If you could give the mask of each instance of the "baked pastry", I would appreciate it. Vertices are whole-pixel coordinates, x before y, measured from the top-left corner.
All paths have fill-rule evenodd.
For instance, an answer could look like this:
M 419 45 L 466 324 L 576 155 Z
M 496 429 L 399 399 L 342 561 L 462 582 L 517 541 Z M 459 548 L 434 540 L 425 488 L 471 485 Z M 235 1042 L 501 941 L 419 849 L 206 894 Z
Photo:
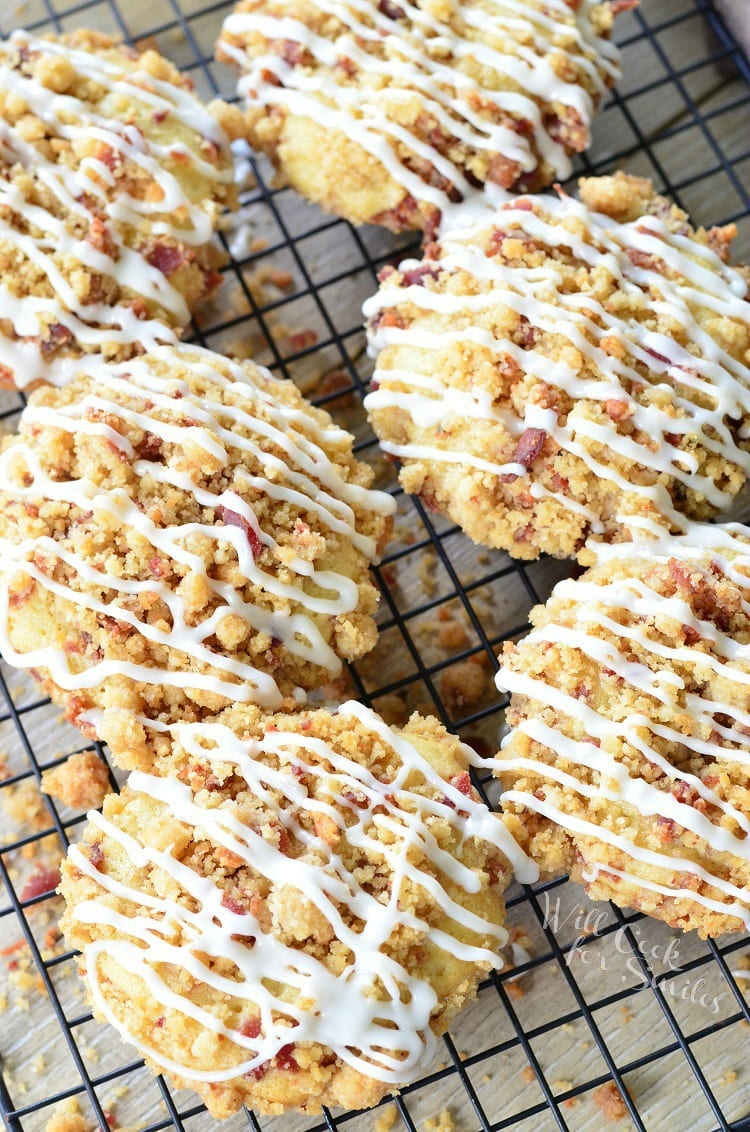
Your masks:
M 86 370 L 60 389 L 47 385 L 34 392 L 21 417 L 18 435 L 8 439 L 0 457 L 0 648 L 8 663 L 33 670 L 47 691 L 88 734 L 98 734 L 100 717 L 90 709 L 119 709 L 125 733 L 130 712 L 141 712 L 157 720 L 198 719 L 237 700 L 275 709 L 340 673 L 342 657 L 355 658 L 374 646 L 376 593 L 367 569 L 386 541 L 395 504 L 390 496 L 369 489 L 373 472 L 352 457 L 352 437 L 302 398 L 295 386 L 249 363 L 240 364 L 194 346 L 176 345 L 113 366 L 88 360 Z M 120 730 L 111 725 L 105 733 L 117 759 Z
M 380 292 L 365 304 L 370 347 L 378 359 L 366 407 L 383 449 L 401 462 L 401 484 L 431 507 L 450 515 L 473 540 L 530 560 L 542 552 L 562 557 L 575 554 L 589 534 L 601 539 L 623 538 L 639 527 L 681 530 L 686 518 L 703 521 L 730 504 L 750 471 L 746 431 L 750 412 L 750 309 L 747 268 L 726 264 L 734 227 L 693 230 L 684 212 L 656 193 L 650 181 L 621 174 L 580 181 L 580 201 L 563 194 L 520 198 L 443 233 L 422 260 L 383 270 Z
M 92 811 L 82 844 L 71 849 L 63 866 L 61 889 L 68 906 L 61 925 L 70 944 L 82 950 L 81 965 L 95 1015 L 109 1022 L 144 1055 L 149 1066 L 198 1091 L 215 1118 L 227 1117 L 245 1103 L 257 1112 L 277 1114 L 294 1107 L 317 1113 L 323 1104 L 359 1108 L 374 1104 L 429 1063 L 437 1041 L 488 970 L 503 965 L 497 951 L 506 941 L 503 898 L 512 860 L 527 879 L 537 875 L 503 826 L 478 798 L 468 774 L 471 752 L 434 720 L 413 715 L 405 728 L 392 730 L 373 712 L 351 701 L 338 709 L 260 719 L 243 707 L 230 708 L 211 723 L 152 728 L 154 774 L 134 770 L 122 795 L 109 795 L 101 815 Z
M 443 211 L 487 182 L 514 191 L 533 191 L 572 174 L 570 155 L 587 148 L 593 112 L 618 74 L 618 53 L 609 40 L 614 14 L 631 2 L 531 0 L 487 6 L 476 0 L 455 3 L 450 0 L 342 0 L 242 0 L 223 25 L 217 57 L 240 68 L 239 92 L 246 105 L 249 140 L 273 160 L 280 178 L 323 208 L 357 223 L 374 222 L 395 229 L 434 229 Z
M 697 524 L 683 537 L 614 549 L 580 578 L 559 583 L 548 602 L 532 611 L 532 631 L 522 642 L 505 644 L 497 686 L 513 693 L 506 720 L 512 729 L 495 764 L 504 788 L 502 803 L 508 827 L 546 875 L 569 873 L 594 897 L 641 910 L 678 928 L 696 930 L 704 937 L 750 928 L 750 781 L 748 691 L 750 680 L 750 528 Z
M 205 107 L 192 91 L 192 82 L 152 49 L 140 54 L 96 32 L 80 31 L 53 40 L 18 31 L 0 42 L 0 342 L 0 385 L 27 389 L 42 380 L 60 384 L 69 378 L 81 353 L 94 352 L 120 360 L 141 345 L 171 337 L 166 327 L 183 327 L 189 320 L 191 307 L 215 285 L 221 256 L 210 242 L 221 206 L 235 202 L 234 171 L 230 140 L 240 134 L 240 112 L 218 101 Z

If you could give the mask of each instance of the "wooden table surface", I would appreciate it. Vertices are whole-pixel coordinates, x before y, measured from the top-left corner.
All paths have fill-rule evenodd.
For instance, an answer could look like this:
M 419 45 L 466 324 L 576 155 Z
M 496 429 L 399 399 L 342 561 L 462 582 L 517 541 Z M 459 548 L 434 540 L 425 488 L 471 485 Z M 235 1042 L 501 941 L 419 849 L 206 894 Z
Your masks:
M 690 1045 L 694 1062 L 713 1090 L 727 1121 L 750 1115 L 750 1066 L 747 1023 L 735 1022 L 705 1037 L 702 1031 L 737 1014 L 738 1001 L 706 945 L 694 937 L 676 937 L 663 925 L 643 920 L 634 928 L 657 973 L 670 974 L 657 957 L 673 939 L 672 960 L 683 972 L 669 979 L 661 1003 L 638 975 L 628 937 L 604 931 L 615 919 L 608 906 L 589 904 L 575 885 L 563 885 L 548 894 L 547 925 L 562 945 L 579 935 L 576 918 L 594 906 L 599 914 L 594 942 L 572 952 L 567 968 L 549 954 L 549 940 L 527 901 L 513 903 L 508 918 L 531 957 L 531 968 L 499 994 L 493 986 L 483 991 L 456 1026 L 439 1062 L 455 1058 L 491 1123 L 504 1121 L 534 1105 L 540 1111 L 511 1126 L 525 1132 L 545 1132 L 560 1127 L 528 1062 L 535 1059 L 555 1097 L 559 1116 L 570 1130 L 596 1132 L 610 1126 L 591 1098 L 610 1071 L 592 1030 L 600 1034 L 617 1066 L 632 1067 L 624 1076 L 645 1128 L 662 1132 L 706 1132 L 720 1126 L 675 1038 L 675 1026 L 696 1037 Z M 641 0 L 645 19 L 662 27 L 653 41 L 644 39 L 634 14 L 621 17 L 617 37 L 626 43 L 620 95 L 597 120 L 591 159 L 599 166 L 615 157 L 625 169 L 676 185 L 682 202 L 701 224 L 738 218 L 737 254 L 750 258 L 750 222 L 738 186 L 750 184 L 748 89 L 727 60 L 701 64 L 717 47 L 692 0 Z M 288 191 L 275 197 L 276 213 L 256 198 L 242 210 L 245 231 L 232 237 L 247 263 L 241 268 L 256 305 L 269 304 L 262 318 L 254 317 L 234 274 L 229 275 L 218 302 L 200 320 L 210 346 L 272 363 L 266 331 L 283 355 L 289 328 L 311 327 L 324 336 L 326 328 L 320 305 L 305 293 L 303 267 L 319 287 L 324 310 L 364 377 L 366 373 L 359 308 L 373 288 L 373 276 L 346 224 L 333 224 L 307 239 L 298 239 L 322 222 L 321 214 Z M 15 1106 L 26 1106 L 81 1083 L 74 1059 L 63 1040 L 49 996 L 33 984 L 21 952 L 0 963 L 0 1051 Z M 135 1060 L 110 1029 L 86 1020 L 74 1028 L 79 1056 L 93 1078 L 105 1109 L 113 1109 L 118 1126 L 140 1131 L 168 1114 L 159 1085 L 143 1067 L 124 1072 Z M 479 551 L 457 533 L 445 542 L 456 575 L 474 585 L 470 598 L 491 637 L 517 633 L 530 599 L 504 555 Z M 404 556 L 392 571 L 392 591 L 403 611 L 446 597 L 446 606 L 463 615 L 449 578 L 431 550 Z M 408 1090 L 404 1097 L 414 1127 L 421 1129 L 446 1108 L 459 1132 L 473 1132 L 481 1126 L 457 1072 Z M 80 747 L 80 737 L 48 706 L 22 716 L 29 740 L 42 764 Z M 361 672 L 368 688 L 383 687 L 383 671 L 397 679 L 413 666 L 399 629 L 392 625 Z M 165 0 L 120 0 L 120 14 L 136 40 L 173 21 L 177 5 Z M 208 55 L 229 5 L 179 0 L 196 44 Z M 318 390 L 321 376 L 341 368 L 343 358 L 336 343 L 287 368 L 305 390 Z M 59 1001 L 69 1020 L 87 1015 L 72 959 L 49 969 Z M 153 36 L 160 49 L 180 65 L 191 65 L 195 44 L 174 25 Z M 0 32 L 44 18 L 44 0 L 13 5 L 11 0 L 0 8 Z M 62 20 L 66 30 L 86 25 L 117 33 L 112 5 L 103 2 Z M 427 616 L 408 623 L 425 663 L 445 664 Z M 29 765 L 12 720 L 0 722 L 0 745 L 14 774 Z M 549 561 L 527 569 L 540 597 L 569 572 L 569 564 Z M 289 296 L 270 290 L 263 271 L 269 264 L 291 273 L 295 288 Z M 396 544 L 406 550 L 421 522 L 405 499 Z M 35 693 L 26 679 L 5 671 L 18 710 L 35 703 Z M 348 1132 L 383 1131 L 381 1109 L 342 1122 Z M 41 947 L 58 910 L 53 903 L 28 917 Z M 318 1123 L 312 1119 L 277 1118 L 260 1122 L 268 1132 L 299 1132 Z M 27 851 L 4 855 L 15 877 L 29 874 L 38 847 L 34 841 Z M 260 259 L 251 250 L 280 244 L 279 218 L 297 240 L 296 257 L 285 247 Z M 381 231 L 367 231 L 361 236 L 371 255 L 385 254 L 396 242 Z M 5 842 L 29 832 L 3 811 L 0 790 L 0 829 Z M 427 690 L 417 678 L 405 693 L 409 706 L 431 707 Z M 0 950 L 20 938 L 13 915 L 0 919 Z M 22 1129 L 43 1132 L 52 1112 L 48 1107 L 21 1119 Z M 740 971 L 744 941 L 729 941 L 728 967 Z M 206 1113 L 184 1120 L 189 1132 L 217 1127 Z M 496 743 L 501 718 L 495 713 L 483 724 L 485 738 Z M 232 93 L 232 76 L 216 65 L 213 76 L 225 94 Z M 571 988 L 573 980 L 594 1011 L 581 1015 Z M 343 405 L 357 434 L 365 435 L 360 412 Z M 229 1132 L 249 1127 L 242 1113 L 222 1126 Z M 192 1093 L 174 1094 L 180 1111 L 192 1110 Z M 568 1093 L 585 1082 L 591 1087 L 571 1104 Z M 228 329 L 217 329 L 231 311 L 238 321 Z M 204 74 L 194 73 L 200 90 L 210 93 Z M 513 1040 L 519 1025 L 528 1037 L 525 1045 Z M 632 1126 L 629 1117 L 611 1126 L 623 1132 Z M 56 0 L 58 12 L 74 7 L 72 0 Z M 392 1127 L 411 1127 L 399 1112 Z M 7 970 L 8 959 L 20 956 L 20 966 Z M 750 514 L 744 498 L 735 513 Z M 695 10 L 691 19 L 669 22 Z M 84 1095 L 80 1111 L 91 1113 Z M 722 169 L 722 156 L 736 163 Z M 694 107 L 707 119 L 696 122 Z

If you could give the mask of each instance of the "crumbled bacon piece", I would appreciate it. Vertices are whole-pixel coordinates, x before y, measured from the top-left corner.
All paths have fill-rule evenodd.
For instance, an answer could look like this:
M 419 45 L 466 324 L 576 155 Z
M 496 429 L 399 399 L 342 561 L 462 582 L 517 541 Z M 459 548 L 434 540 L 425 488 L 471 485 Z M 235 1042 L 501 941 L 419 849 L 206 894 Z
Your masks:
M 423 264 L 415 268 L 404 271 L 402 276 L 403 282 L 406 286 L 425 286 L 425 279 L 435 279 L 439 277 L 440 273 L 440 267 L 428 264 Z
M 165 108 L 165 109 L 154 112 L 152 116 L 154 121 L 158 123 L 164 122 L 170 113 L 170 108 Z
M 104 860 L 104 853 L 100 842 L 96 841 L 89 846 L 88 855 L 89 862 L 98 870 L 101 868 Z
M 253 1039 L 261 1035 L 262 1030 L 260 1016 L 254 1016 L 243 1021 L 238 1028 L 238 1033 L 245 1037 Z
M 251 553 L 254 559 L 258 557 L 262 550 L 263 546 L 258 535 L 252 526 L 244 517 L 228 508 L 221 505 L 216 509 L 218 518 L 224 522 L 227 526 L 234 526 L 240 529 L 244 534 L 248 542 Z
M 620 399 L 608 399 L 604 404 L 605 411 L 610 418 L 616 422 L 624 419 L 630 415 L 631 410 L 628 402 Z
M 53 892 L 60 882 L 60 870 L 56 867 L 52 868 L 40 865 L 29 878 L 21 891 L 20 898 L 23 903 L 43 894 Z
M 293 1042 L 282 1047 L 276 1055 L 275 1062 L 278 1068 L 287 1071 L 299 1071 L 299 1066 L 292 1053 L 295 1047 Z
M 404 18 L 405 14 L 404 10 L 399 6 L 390 0 L 379 0 L 378 6 L 378 10 L 389 19 L 395 20 Z
M 309 348 L 315 345 L 318 341 L 318 335 L 312 328 L 307 328 L 291 334 L 288 338 L 288 343 L 291 348 L 296 351 L 301 351 Z
M 547 436 L 544 430 L 536 428 L 529 428 L 524 431 L 516 445 L 511 458 L 511 462 L 521 464 L 528 469 L 542 452 Z
M 470 776 L 467 770 L 462 772 L 450 779 L 450 784 L 463 795 L 468 796 L 472 795 L 472 786 Z
M 193 259 L 194 255 L 189 249 L 164 243 L 158 242 L 152 245 L 146 254 L 147 261 L 164 275 L 169 276 Z
M 521 168 L 519 164 L 513 161 L 501 154 L 495 154 L 491 160 L 487 172 L 487 179 L 505 189 L 511 189 L 516 181 Z
M 47 327 L 45 337 L 40 340 L 40 347 L 42 354 L 45 358 L 49 356 L 73 340 L 74 336 L 67 326 L 58 322 L 54 322 Z

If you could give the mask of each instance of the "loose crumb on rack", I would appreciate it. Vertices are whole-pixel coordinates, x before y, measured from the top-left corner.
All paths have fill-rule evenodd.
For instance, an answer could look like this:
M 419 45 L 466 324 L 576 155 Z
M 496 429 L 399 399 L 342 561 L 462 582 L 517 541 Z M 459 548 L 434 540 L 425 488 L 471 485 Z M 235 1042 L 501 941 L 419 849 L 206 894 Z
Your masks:
M 599 1108 L 607 1120 L 620 1121 L 628 1115 L 628 1109 L 624 1097 L 615 1082 L 609 1081 L 601 1085 L 594 1090 L 593 1097 L 594 1104 Z
M 536 1075 L 533 1067 L 528 1063 L 521 1071 L 521 1076 L 523 1081 L 528 1084 L 534 1081 Z
M 437 1117 L 428 1119 L 425 1123 L 425 1128 L 426 1132 L 454 1132 L 455 1128 L 454 1118 L 448 1109 L 443 1109 Z
M 390 1104 L 378 1115 L 375 1121 L 375 1132 L 390 1132 L 394 1125 L 398 1115 L 398 1110 L 394 1104 Z
M 472 658 L 458 663 L 442 672 L 439 679 L 439 691 L 444 704 L 451 714 L 476 706 L 486 691 L 488 683 L 488 675 L 480 664 L 475 663 Z
M 35 830 L 41 830 L 50 824 L 50 816 L 43 798 L 39 791 L 35 780 L 30 778 L 23 780 L 15 786 L 9 786 L 4 788 L 0 797 L 7 816 L 13 821 L 25 827 Z M 10 841 L 15 840 L 15 835 L 9 834 L 4 840 Z
M 41 788 L 43 792 L 73 809 L 84 810 L 99 808 L 110 789 L 109 775 L 107 766 L 94 750 L 88 750 L 70 756 L 65 762 L 44 772 L 42 778 Z
M 91 1132 L 91 1126 L 89 1122 L 80 1112 L 78 1101 L 76 1097 L 69 1097 L 57 1106 L 53 1114 L 44 1127 L 44 1132 Z

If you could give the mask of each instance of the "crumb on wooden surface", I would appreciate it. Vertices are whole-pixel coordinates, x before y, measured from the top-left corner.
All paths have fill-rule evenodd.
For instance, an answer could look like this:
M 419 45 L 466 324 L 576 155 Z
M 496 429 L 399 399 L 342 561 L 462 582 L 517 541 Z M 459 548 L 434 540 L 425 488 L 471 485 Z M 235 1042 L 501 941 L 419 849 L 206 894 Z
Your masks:
M 521 1071 L 521 1076 L 523 1081 L 528 1084 L 534 1081 L 536 1075 L 533 1067 L 528 1063 Z
M 40 830 L 51 824 L 49 811 L 34 779 L 29 778 L 23 780 L 16 785 L 5 787 L 0 794 L 5 812 L 12 821 L 34 830 Z M 14 840 L 13 835 L 9 835 L 9 840 Z
M 91 1126 L 84 1116 L 80 1112 L 78 1101 L 76 1097 L 69 1097 L 58 1105 L 50 1119 L 45 1123 L 44 1132 L 91 1132 Z
M 94 750 L 87 750 L 70 756 L 65 762 L 42 773 L 41 790 L 72 809 L 81 810 L 96 809 L 100 807 L 106 795 L 111 789 L 107 766 Z
M 398 1110 L 395 1104 L 389 1104 L 382 1112 L 377 1115 L 375 1122 L 375 1132 L 390 1132 L 396 1121 L 398 1114 Z
M 606 1119 L 613 1121 L 620 1121 L 628 1115 L 628 1109 L 624 1097 L 615 1082 L 611 1081 L 602 1084 L 595 1089 L 593 1095 L 594 1104 L 599 1108 Z
M 482 666 L 469 659 L 454 665 L 441 673 L 439 679 L 439 689 L 440 695 L 448 711 L 454 713 L 477 705 L 486 691 L 488 680 L 488 676 Z
M 448 1109 L 443 1109 L 437 1117 L 429 1118 L 424 1125 L 426 1132 L 454 1132 L 455 1128 L 454 1118 Z

